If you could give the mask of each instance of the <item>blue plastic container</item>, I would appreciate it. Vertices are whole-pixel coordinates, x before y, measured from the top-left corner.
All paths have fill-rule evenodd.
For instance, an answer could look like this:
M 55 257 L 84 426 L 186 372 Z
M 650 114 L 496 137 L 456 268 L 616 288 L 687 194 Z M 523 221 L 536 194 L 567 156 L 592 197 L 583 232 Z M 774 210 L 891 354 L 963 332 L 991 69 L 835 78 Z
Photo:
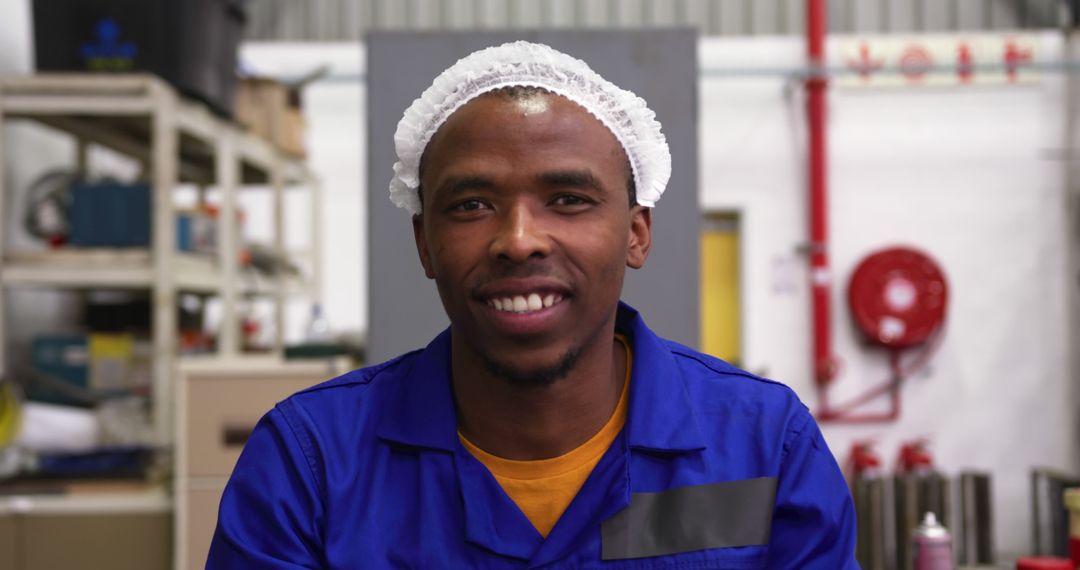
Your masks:
M 93 183 L 76 182 L 71 189 L 71 204 L 69 245 L 81 247 L 148 247 L 151 237 L 151 190 L 149 184 Z

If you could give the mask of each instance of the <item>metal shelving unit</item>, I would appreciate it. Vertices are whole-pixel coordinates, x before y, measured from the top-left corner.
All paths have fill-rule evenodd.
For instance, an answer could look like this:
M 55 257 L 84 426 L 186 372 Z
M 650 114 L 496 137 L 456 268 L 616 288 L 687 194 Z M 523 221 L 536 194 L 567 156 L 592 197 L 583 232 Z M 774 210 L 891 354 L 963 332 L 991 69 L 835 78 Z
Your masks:
M 218 337 L 218 360 L 230 361 L 242 358 L 238 305 L 243 294 L 272 296 L 276 307 L 276 352 L 280 356 L 283 345 L 285 297 L 299 293 L 319 302 L 319 182 L 302 161 L 285 154 L 269 142 L 247 132 L 237 124 L 212 114 L 205 105 L 183 97 L 163 80 L 149 75 L 41 74 L 0 79 L 0 128 L 7 121 L 28 119 L 65 132 L 77 139 L 80 164 L 85 165 L 87 145 L 94 143 L 138 160 L 152 187 L 152 245 L 139 249 L 67 249 L 27 252 L 9 251 L 0 232 L 0 286 L 5 290 L 21 287 L 76 289 L 136 289 L 152 293 L 152 339 L 154 358 L 152 394 L 155 440 L 165 448 L 173 443 L 173 389 L 178 361 L 176 311 L 178 294 L 187 292 L 218 296 L 222 301 L 222 319 Z M 239 264 L 239 231 L 236 221 L 238 190 L 249 185 L 268 186 L 273 194 L 274 249 L 284 256 L 284 196 L 287 187 L 306 187 L 312 200 L 310 274 L 304 279 L 260 279 L 254 284 L 243 284 Z M 213 185 L 220 193 L 217 259 L 177 252 L 174 193 L 178 184 Z M 4 152 L 0 136 L 0 219 L 5 219 Z M 0 365 L 6 364 L 6 319 L 0 302 Z

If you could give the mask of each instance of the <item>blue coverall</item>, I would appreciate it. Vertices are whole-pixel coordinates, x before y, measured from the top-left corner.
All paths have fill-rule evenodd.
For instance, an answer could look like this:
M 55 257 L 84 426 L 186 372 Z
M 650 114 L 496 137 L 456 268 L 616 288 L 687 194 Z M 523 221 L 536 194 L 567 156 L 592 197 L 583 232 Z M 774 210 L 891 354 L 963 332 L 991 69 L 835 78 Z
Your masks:
M 345 375 L 303 391 L 278 404 L 259 423 L 246 446 L 225 489 L 207 568 L 786 568 L 841 570 L 854 568 L 855 518 L 851 497 L 839 469 L 808 410 L 787 386 L 751 375 L 717 359 L 656 336 L 630 306 L 620 304 L 616 328 L 626 335 L 634 351 L 627 424 L 545 540 L 481 463 L 459 444 L 450 379 L 450 334 L 446 330 L 422 350 Z

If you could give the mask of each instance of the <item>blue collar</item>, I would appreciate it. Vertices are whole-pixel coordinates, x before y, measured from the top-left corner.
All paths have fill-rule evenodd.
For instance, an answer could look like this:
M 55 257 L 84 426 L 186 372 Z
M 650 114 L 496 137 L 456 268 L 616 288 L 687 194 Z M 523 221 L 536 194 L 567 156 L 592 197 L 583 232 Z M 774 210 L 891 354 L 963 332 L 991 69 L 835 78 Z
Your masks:
M 677 454 L 706 448 L 699 426 L 697 414 L 689 398 L 682 374 L 667 344 L 648 328 L 636 310 L 621 301 L 618 307 L 616 329 L 626 335 L 633 351 L 633 364 L 626 436 L 629 448 Z M 435 449 L 453 453 L 458 445 L 456 411 L 450 381 L 450 355 L 451 337 L 449 328 L 440 333 L 413 361 L 412 367 L 401 381 L 389 386 L 388 401 L 380 416 L 377 431 L 380 438 L 408 446 Z
M 628 417 L 626 428 L 628 446 L 632 449 L 677 453 L 701 450 L 706 447 L 698 422 L 697 412 L 690 400 L 685 380 L 668 344 L 649 329 L 637 311 L 625 303 L 620 302 L 616 319 L 616 329 L 626 335 L 633 351 L 633 358 Z
M 388 386 L 387 403 L 381 410 L 376 433 L 380 438 L 408 446 L 436 449 L 451 452 L 458 446 L 456 411 L 450 378 L 451 362 L 450 356 L 451 340 L 450 329 L 448 328 L 433 339 L 413 360 L 411 368 L 406 375 Z

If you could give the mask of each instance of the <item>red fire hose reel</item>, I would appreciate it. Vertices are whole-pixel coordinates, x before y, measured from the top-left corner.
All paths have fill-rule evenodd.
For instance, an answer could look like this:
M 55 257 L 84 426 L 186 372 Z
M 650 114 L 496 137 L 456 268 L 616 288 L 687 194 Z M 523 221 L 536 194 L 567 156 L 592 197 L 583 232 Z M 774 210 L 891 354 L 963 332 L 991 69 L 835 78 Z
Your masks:
M 909 348 L 923 343 L 940 328 L 944 321 L 947 299 L 947 284 L 941 268 L 925 254 L 910 248 L 894 247 L 874 253 L 860 263 L 853 274 L 849 288 L 849 304 L 856 324 L 869 341 L 893 349 Z
M 945 319 L 948 296 L 948 285 L 940 266 L 926 254 L 908 247 L 892 247 L 871 254 L 858 265 L 850 281 L 848 299 L 854 322 L 868 342 L 881 346 L 890 351 L 891 377 L 863 394 L 840 406 L 822 406 L 817 415 L 821 421 L 846 422 L 874 422 L 891 421 L 898 418 L 900 409 L 899 386 L 905 378 L 926 365 L 937 344 Z M 851 412 L 882 395 L 890 395 L 891 406 L 888 412 L 857 415 Z M 902 358 L 902 350 L 923 347 L 919 354 L 905 363 Z

